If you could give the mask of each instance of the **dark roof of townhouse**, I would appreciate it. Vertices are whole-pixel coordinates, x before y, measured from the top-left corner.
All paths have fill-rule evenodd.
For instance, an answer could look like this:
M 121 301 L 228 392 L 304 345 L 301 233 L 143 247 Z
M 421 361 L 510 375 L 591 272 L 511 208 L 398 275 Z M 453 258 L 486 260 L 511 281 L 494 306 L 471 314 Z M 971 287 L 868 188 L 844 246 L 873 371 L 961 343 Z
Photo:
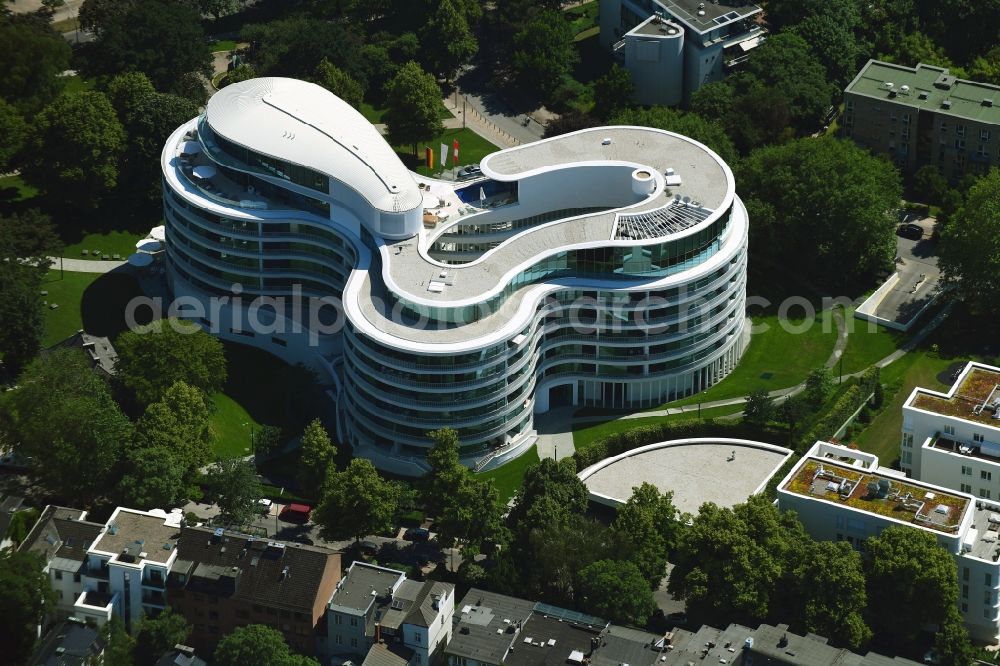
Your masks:
M 340 554 L 324 548 L 295 544 L 287 544 L 241 534 L 204 527 L 183 527 L 177 546 L 179 559 L 189 563 L 187 588 L 216 596 L 229 597 L 278 608 L 311 614 L 332 558 L 339 558 Z
M 591 666 L 619 666 L 624 663 L 633 666 L 653 666 L 660 655 L 660 649 L 656 644 L 661 640 L 662 636 L 639 630 L 610 624 L 600 635 L 600 644 L 591 656 L 590 662 Z
M 98 536 L 105 525 L 79 519 L 85 513 L 78 509 L 50 505 L 45 508 L 34 526 L 18 549 L 21 552 L 29 552 L 40 555 L 47 563 L 57 558 L 83 563 L 87 550 Z
M 155 662 L 154 666 L 207 666 L 207 662 L 199 657 L 195 654 L 193 648 L 181 645 L 177 645 L 175 648 L 164 654 Z
M 564 666 L 568 663 L 582 663 L 582 659 L 593 651 L 604 627 L 580 623 L 535 612 L 526 621 L 503 662 L 505 666 Z
M 0 502 L 0 541 L 5 536 L 13 516 L 16 511 L 21 508 L 24 498 L 17 496 L 4 496 Z
M 376 643 L 370 649 L 361 666 L 406 666 L 413 655 L 413 651 L 401 645 L 395 643 L 390 645 L 383 643 Z
M 62 621 L 50 630 L 41 641 L 35 653 L 29 662 L 29 666 L 83 666 L 102 653 L 104 648 L 104 643 L 97 628 L 90 626 L 79 620 L 68 619 Z
M 79 349 L 85 353 L 92 368 L 98 369 L 108 376 L 113 376 L 115 372 L 115 367 L 118 357 L 117 353 L 109 338 L 92 335 L 80 330 L 70 336 L 43 351 L 43 355 L 52 351 L 65 348 L 74 348 Z
M 744 663 L 744 653 L 748 651 L 765 658 L 768 664 L 795 666 L 916 666 L 916 662 L 897 657 L 892 658 L 872 653 L 862 655 L 828 645 L 825 638 L 811 634 L 803 636 L 788 632 L 788 625 L 780 624 L 775 626 L 762 624 L 756 630 L 740 625 L 732 624 L 724 630 L 703 626 L 693 633 L 682 629 L 673 632 L 672 649 L 662 653 L 665 660 L 658 662 L 659 666 L 685 666 L 690 663 L 722 663 L 737 664 Z
M 478 589 L 472 587 L 454 609 L 452 638 L 445 650 L 447 654 L 474 660 L 488 664 L 498 665 L 503 662 L 512 643 L 517 635 L 517 625 L 526 621 L 533 611 L 534 602 Z
M 454 589 L 454 585 L 438 581 L 425 581 L 413 605 L 404 622 L 415 626 L 429 627 L 438 615 L 438 611 L 434 606 L 436 599 L 440 599 Z

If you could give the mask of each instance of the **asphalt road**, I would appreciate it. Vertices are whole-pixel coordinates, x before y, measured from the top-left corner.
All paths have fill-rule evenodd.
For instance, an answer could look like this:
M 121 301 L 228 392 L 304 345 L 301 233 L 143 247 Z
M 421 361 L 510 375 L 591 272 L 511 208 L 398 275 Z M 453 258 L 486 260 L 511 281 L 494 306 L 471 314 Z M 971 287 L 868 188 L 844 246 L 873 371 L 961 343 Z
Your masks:
M 936 221 L 933 217 L 914 221 L 924 229 L 924 236 L 919 240 L 906 238 L 897 235 L 897 257 L 896 268 L 901 277 L 894 289 L 887 293 L 875 312 L 877 316 L 893 321 L 906 322 L 920 310 L 932 297 L 937 289 L 940 277 L 940 271 L 937 264 L 936 245 L 930 238 Z

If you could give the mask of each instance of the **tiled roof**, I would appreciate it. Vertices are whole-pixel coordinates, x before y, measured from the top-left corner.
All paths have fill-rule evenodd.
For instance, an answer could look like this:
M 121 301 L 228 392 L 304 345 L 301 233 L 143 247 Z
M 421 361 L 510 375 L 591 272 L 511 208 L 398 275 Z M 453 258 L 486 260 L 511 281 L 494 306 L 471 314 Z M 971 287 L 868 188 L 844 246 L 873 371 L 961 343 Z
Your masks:
M 311 614 L 332 558 L 339 558 L 339 553 L 327 549 L 296 544 L 283 544 L 229 532 L 217 537 L 213 529 L 202 527 L 183 527 L 177 548 L 179 558 L 196 563 L 188 587 L 203 589 L 206 593 L 232 597 L 273 607 Z
M 35 525 L 19 548 L 19 552 L 30 552 L 40 555 L 47 563 L 57 557 L 83 563 L 87 550 L 100 533 L 104 525 L 79 519 L 85 513 L 78 509 L 50 505 L 45 508 Z
M 361 666 L 406 666 L 413 654 L 413 651 L 401 645 L 396 644 L 390 645 L 378 643 L 372 646 Z

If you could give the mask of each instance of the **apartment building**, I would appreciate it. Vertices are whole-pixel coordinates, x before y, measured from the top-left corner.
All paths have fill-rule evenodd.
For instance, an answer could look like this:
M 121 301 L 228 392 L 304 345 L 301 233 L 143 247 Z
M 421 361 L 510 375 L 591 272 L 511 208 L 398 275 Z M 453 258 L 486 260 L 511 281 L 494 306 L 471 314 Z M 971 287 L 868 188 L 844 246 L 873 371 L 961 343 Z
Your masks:
M 42 512 L 38 520 L 18 548 L 19 552 L 36 554 L 43 559 L 51 587 L 56 596 L 56 616 L 67 617 L 73 615 L 76 603 L 83 593 L 88 549 L 104 528 L 103 524 L 86 520 L 87 512 L 77 509 L 48 505 Z
M 429 666 L 451 639 L 455 598 L 454 585 L 430 580 L 422 582 L 410 580 L 400 571 L 356 561 L 347 569 L 330 598 L 327 614 L 327 652 L 339 659 L 365 657 L 373 647 L 380 646 L 372 658 L 386 663 L 405 658 L 409 666 Z
M 267 625 L 281 632 L 289 646 L 297 652 L 312 655 L 319 651 L 323 636 L 319 634 L 327 603 L 341 575 L 341 553 L 324 548 L 281 542 L 213 528 L 184 526 L 181 531 L 177 546 L 178 557 L 167 578 L 167 599 L 170 606 L 185 617 L 193 629 L 188 641 L 200 654 L 211 654 L 220 638 L 240 627 L 252 624 Z
M 968 173 L 981 174 L 1000 163 L 1000 105 L 1000 87 L 957 78 L 945 68 L 923 64 L 909 67 L 870 59 L 844 91 L 843 133 L 860 145 L 888 157 L 904 171 L 912 172 L 926 165 L 936 166 L 944 177 L 955 183 Z
M 898 471 L 880 467 L 878 456 L 818 441 L 798 462 L 777 487 L 777 500 L 780 510 L 794 510 L 810 535 L 817 539 L 845 541 L 862 551 L 866 539 L 880 534 L 886 527 L 898 526 L 927 531 L 955 558 L 958 570 L 959 609 L 970 635 L 976 640 L 994 642 L 1000 635 L 1000 539 L 1000 508 L 977 500 L 971 495 L 921 481 L 908 479 Z
M 737 0 L 599 0 L 600 43 L 615 53 L 632 76 L 634 88 L 633 101 L 640 104 L 674 106 L 689 102 L 691 95 L 703 85 L 720 80 L 747 60 L 750 51 L 758 46 L 766 35 L 761 19 L 763 10 L 755 3 Z
M 492 153 L 481 161 L 482 178 L 470 183 L 447 182 L 410 173 L 373 125 L 349 105 L 317 85 L 286 78 L 259 78 L 228 86 L 211 97 L 204 114 L 177 128 L 162 150 L 167 279 L 172 294 L 193 305 L 185 311 L 215 335 L 265 349 L 291 363 L 304 363 L 330 386 L 339 439 L 383 470 L 411 476 L 427 472 L 428 431 L 447 426 L 458 430 L 463 464 L 478 470 L 496 468 L 531 450 L 537 438 L 533 415 L 567 404 L 640 409 L 696 393 L 718 382 L 735 368 L 750 339 L 745 316 L 748 220 L 730 167 L 706 146 L 671 132 L 639 127 L 592 128 Z
M 900 454 L 900 467 L 908 476 L 970 494 L 984 500 L 1000 501 L 1000 368 L 971 361 L 961 370 L 948 391 L 943 392 L 916 387 L 903 405 L 903 421 Z

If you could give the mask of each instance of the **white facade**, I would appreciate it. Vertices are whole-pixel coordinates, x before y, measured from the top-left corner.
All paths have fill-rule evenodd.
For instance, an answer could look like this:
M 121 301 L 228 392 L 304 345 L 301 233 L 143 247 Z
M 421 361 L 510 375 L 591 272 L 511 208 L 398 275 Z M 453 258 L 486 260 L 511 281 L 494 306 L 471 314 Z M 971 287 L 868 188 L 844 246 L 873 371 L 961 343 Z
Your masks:
M 494 153 L 482 161 L 483 179 L 460 185 L 409 174 L 376 130 L 344 102 L 313 84 L 287 79 L 259 79 L 229 86 L 210 99 L 205 115 L 178 128 L 162 152 L 167 277 L 173 296 L 185 299 L 188 315 L 219 336 L 258 347 L 315 370 L 336 396 L 339 439 L 384 470 L 410 475 L 424 472 L 429 430 L 451 426 L 459 432 L 462 462 L 478 470 L 496 467 L 528 451 L 535 442 L 534 414 L 568 404 L 632 408 L 652 406 L 703 390 L 726 376 L 737 364 L 749 340 L 745 306 L 748 219 L 729 166 L 705 146 L 673 133 L 638 127 L 608 127 L 582 131 Z
M 1000 500 L 1000 419 L 996 415 L 996 403 L 1000 398 L 1000 391 L 993 390 L 1000 381 L 1000 369 L 980 363 L 968 363 L 947 393 L 916 387 L 904 404 L 900 457 L 901 469 L 914 478 L 972 494 L 978 498 Z
M 865 478 L 899 479 L 899 471 L 878 467 L 878 456 L 823 442 L 817 442 L 777 486 L 777 504 L 781 510 L 794 510 L 810 535 L 819 540 L 847 540 L 857 548 L 863 548 L 864 539 L 878 535 L 888 526 L 901 526 L 926 531 L 934 536 L 940 545 L 954 556 L 958 570 L 959 610 L 972 637 L 977 641 L 994 642 L 1000 635 L 1000 567 L 997 531 L 989 529 L 1000 521 L 1000 506 L 978 501 L 970 495 L 927 483 L 905 480 L 912 505 L 922 505 L 915 514 L 925 516 L 933 514 L 935 505 L 946 495 L 964 501 L 963 508 L 950 519 L 951 529 L 926 527 L 927 519 L 909 521 L 850 506 L 827 494 L 816 496 L 789 489 L 789 482 L 799 476 L 807 465 L 818 463 L 833 471 L 843 469 L 865 473 Z
M 755 4 L 722 1 L 702 2 L 698 0 L 599 0 L 600 43 L 620 57 L 623 65 L 631 74 L 634 87 L 633 101 L 646 105 L 659 104 L 672 106 L 689 102 L 692 94 L 705 84 L 720 80 L 746 60 L 748 53 L 764 39 L 765 31 L 757 20 L 763 10 Z
M 432 601 L 433 616 L 428 618 L 426 622 L 404 622 L 401 628 L 404 646 L 412 650 L 414 654 L 410 666 L 429 666 L 434 660 L 440 649 L 447 646 L 451 638 L 452 626 L 452 617 L 454 613 L 455 599 L 455 591 L 452 585 L 440 585 L 440 594 L 436 594 L 436 601 Z

